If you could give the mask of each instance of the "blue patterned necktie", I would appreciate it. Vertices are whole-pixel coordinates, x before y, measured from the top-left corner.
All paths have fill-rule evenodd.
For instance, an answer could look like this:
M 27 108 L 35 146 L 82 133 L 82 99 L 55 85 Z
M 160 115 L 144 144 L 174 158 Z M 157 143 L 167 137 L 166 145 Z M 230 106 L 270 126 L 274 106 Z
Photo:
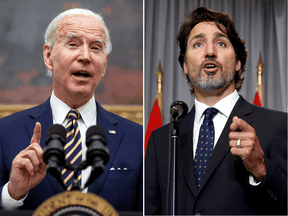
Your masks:
M 214 145 L 214 130 L 213 119 L 216 115 L 218 112 L 218 110 L 214 108 L 207 108 L 204 113 L 204 119 L 200 129 L 198 141 L 197 148 L 195 156 L 194 166 L 195 170 L 197 185 L 198 189 L 200 187 L 203 176 L 204 176 L 206 167 L 210 158 L 211 157 Z
M 66 145 L 64 146 L 65 154 L 65 160 L 69 160 L 68 161 L 75 166 L 79 165 L 82 161 L 82 153 L 81 138 L 80 129 L 77 123 L 77 119 L 81 118 L 80 117 L 80 113 L 77 111 L 79 110 L 71 109 L 68 114 L 67 116 L 69 120 L 65 128 L 66 128 Z M 70 191 L 72 185 L 71 185 L 74 174 L 74 171 L 63 169 L 62 172 L 64 182 L 68 187 L 67 191 Z M 78 179 L 81 186 L 81 175 L 82 174 L 78 175 Z

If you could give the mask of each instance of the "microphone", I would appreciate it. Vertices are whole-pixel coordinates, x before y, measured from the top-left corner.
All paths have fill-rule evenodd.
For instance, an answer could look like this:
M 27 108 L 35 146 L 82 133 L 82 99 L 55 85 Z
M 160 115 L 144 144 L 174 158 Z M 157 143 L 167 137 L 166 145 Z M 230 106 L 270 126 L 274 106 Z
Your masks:
M 43 159 L 44 161 L 47 165 L 47 170 L 58 182 L 66 191 L 66 186 L 64 185 L 61 173 L 60 165 L 65 166 L 65 153 L 63 148 L 66 142 L 66 132 L 65 128 L 61 125 L 60 124 L 56 124 L 50 126 L 47 131 L 45 141 L 46 146 L 44 148 Z
M 186 103 L 182 101 L 175 101 L 175 103 L 174 101 L 170 107 L 170 113 L 172 118 L 175 119 L 182 118 L 186 115 L 188 111 L 188 107 Z
M 109 159 L 109 151 L 107 147 L 106 146 L 106 142 L 107 142 L 105 133 L 104 129 L 100 126 L 98 125 L 94 125 L 96 126 L 91 126 L 86 132 L 86 141 L 87 151 L 86 155 L 87 165 L 91 165 L 92 166 L 92 170 L 90 175 L 86 183 L 84 188 L 85 188 L 91 184 L 95 179 L 103 173 L 105 166 L 107 163 Z
M 166 206 L 165 213 L 170 215 L 174 215 L 175 211 L 175 198 L 176 184 L 175 186 L 176 178 L 176 153 L 178 142 L 180 135 L 179 127 L 178 122 L 177 123 L 178 118 L 182 118 L 186 115 L 188 111 L 188 107 L 186 103 L 182 101 L 174 101 L 170 107 L 170 112 L 171 116 L 170 121 L 170 130 L 169 137 L 170 135 L 169 144 L 169 149 L 168 162 L 169 164 L 168 169 L 167 184 L 168 186 L 166 192 Z

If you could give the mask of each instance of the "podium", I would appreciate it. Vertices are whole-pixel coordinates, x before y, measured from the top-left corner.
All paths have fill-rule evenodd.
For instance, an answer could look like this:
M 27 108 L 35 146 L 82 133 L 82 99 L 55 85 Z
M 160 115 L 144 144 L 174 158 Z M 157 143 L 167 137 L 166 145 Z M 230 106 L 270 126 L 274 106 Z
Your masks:
M 94 194 L 90 193 L 85 194 L 80 191 L 70 191 L 68 192 L 60 193 L 50 198 L 40 205 L 35 211 L 32 216 L 58 216 L 79 215 L 88 216 L 93 215 L 98 216 L 119 216 L 119 215 L 112 205 L 110 205 L 107 201 L 100 197 Z
M 1 211 L 0 209 L 0 215 L 3 216 L 31 216 L 33 213 L 33 211 L 29 210 L 24 210 L 8 211 Z M 143 216 L 143 213 L 141 212 L 119 212 L 119 215 L 122 216 Z

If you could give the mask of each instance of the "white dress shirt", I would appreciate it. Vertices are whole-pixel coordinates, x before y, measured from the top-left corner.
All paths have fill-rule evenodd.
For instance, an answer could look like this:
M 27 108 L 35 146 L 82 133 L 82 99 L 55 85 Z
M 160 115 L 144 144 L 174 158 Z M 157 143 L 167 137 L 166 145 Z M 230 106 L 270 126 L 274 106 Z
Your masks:
M 219 111 L 213 119 L 214 129 L 215 133 L 214 142 L 214 148 L 223 130 L 232 111 L 236 103 L 239 98 L 239 94 L 236 90 L 235 91 L 221 100 L 219 101 L 214 105 L 212 107 L 216 108 Z M 204 119 L 204 111 L 208 108 L 210 107 L 205 104 L 200 102 L 195 99 L 195 115 L 193 133 L 193 160 L 195 157 L 195 155 L 198 142 L 199 135 L 199 131 Z
M 77 120 L 78 125 L 80 129 L 80 131 L 82 142 L 82 160 L 86 160 L 86 153 L 87 149 L 86 144 L 86 132 L 89 127 L 96 124 L 97 116 L 97 112 L 95 100 L 94 95 L 86 104 L 81 107 L 77 109 L 81 114 L 81 118 Z M 61 124 L 65 127 L 68 121 L 67 115 L 71 108 L 55 96 L 53 91 L 50 98 L 50 105 L 52 110 L 53 124 Z M 24 201 L 28 195 L 29 191 L 24 198 L 18 201 L 10 197 L 8 190 L 8 181 L 3 187 L 1 195 L 1 206 L 6 210 L 12 210 L 16 209 L 20 207 L 24 204 Z M 81 185 L 83 188 L 90 174 L 91 170 L 91 165 L 84 170 L 82 170 L 82 176 Z M 87 193 L 88 187 L 82 192 Z
M 212 107 L 216 108 L 219 111 L 213 119 L 215 137 L 214 138 L 214 149 L 215 147 L 217 142 L 223 130 L 232 111 L 239 97 L 237 90 L 234 90 L 234 92 L 219 101 L 214 105 Z M 193 159 L 195 159 L 195 157 L 198 141 L 200 128 L 203 122 L 204 118 L 204 111 L 208 108 L 210 107 L 205 104 L 200 102 L 195 99 L 195 115 L 193 133 Z M 254 176 L 249 176 L 249 184 L 255 186 L 259 185 L 262 182 L 256 182 L 253 177 Z

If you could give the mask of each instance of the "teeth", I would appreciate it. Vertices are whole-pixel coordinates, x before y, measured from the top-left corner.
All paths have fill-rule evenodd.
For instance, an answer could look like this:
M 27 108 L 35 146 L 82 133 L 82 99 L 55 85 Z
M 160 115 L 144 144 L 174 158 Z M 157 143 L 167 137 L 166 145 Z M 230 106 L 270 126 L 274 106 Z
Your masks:
M 215 68 L 215 65 L 206 65 L 206 68 Z
M 78 72 L 78 73 L 83 74 L 87 74 L 87 73 L 80 71 L 82 72 Z
M 73 74 L 76 76 L 82 76 L 87 77 L 90 75 L 84 72 L 77 72 Z

